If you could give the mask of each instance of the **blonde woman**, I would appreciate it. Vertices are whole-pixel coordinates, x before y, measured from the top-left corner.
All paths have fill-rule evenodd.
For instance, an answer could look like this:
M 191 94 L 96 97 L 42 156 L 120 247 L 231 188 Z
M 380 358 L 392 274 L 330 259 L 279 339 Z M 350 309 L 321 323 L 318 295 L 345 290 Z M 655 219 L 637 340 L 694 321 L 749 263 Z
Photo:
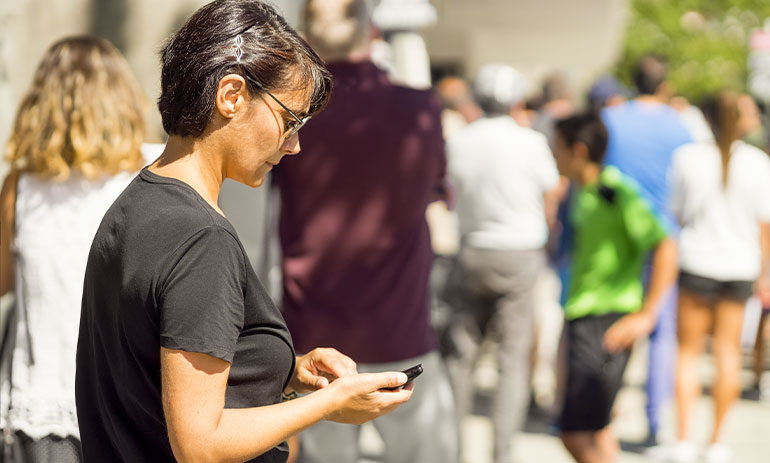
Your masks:
M 1 426 L 12 430 L 27 461 L 75 462 L 82 460 L 75 404 L 75 362 L 83 280 L 90 244 L 104 213 L 144 163 L 141 147 L 145 125 L 143 117 L 146 101 L 126 62 L 116 48 L 104 40 L 83 36 L 62 39 L 49 48 L 38 67 L 28 92 L 22 99 L 5 153 L 12 169 L 2 186 L 2 252 L 0 294 L 15 290 L 20 316 L 13 347 L 11 384 L 3 384 Z

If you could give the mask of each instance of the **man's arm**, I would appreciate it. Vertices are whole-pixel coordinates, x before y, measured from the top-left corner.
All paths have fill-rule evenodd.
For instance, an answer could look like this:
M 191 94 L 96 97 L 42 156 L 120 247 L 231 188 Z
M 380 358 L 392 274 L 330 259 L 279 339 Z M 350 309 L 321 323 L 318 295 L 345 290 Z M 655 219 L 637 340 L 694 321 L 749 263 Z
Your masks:
M 553 230 L 556 223 L 560 204 L 566 198 L 569 188 L 569 180 L 563 176 L 559 176 L 559 182 L 556 187 L 544 193 L 544 210 L 546 223 L 550 232 Z
M 676 282 L 678 271 L 678 251 L 676 241 L 670 237 L 667 237 L 654 248 L 651 273 L 648 290 L 641 309 L 637 312 L 625 316 L 610 327 L 604 335 L 604 344 L 608 351 L 620 351 L 631 347 L 636 340 L 649 334 L 654 328 L 663 298 Z

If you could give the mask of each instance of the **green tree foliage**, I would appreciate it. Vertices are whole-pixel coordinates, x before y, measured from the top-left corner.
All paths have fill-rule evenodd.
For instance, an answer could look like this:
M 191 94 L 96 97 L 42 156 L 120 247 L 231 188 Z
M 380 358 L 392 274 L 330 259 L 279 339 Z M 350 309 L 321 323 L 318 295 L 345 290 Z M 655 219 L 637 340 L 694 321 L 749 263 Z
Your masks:
M 670 80 L 675 86 L 677 92 L 693 101 L 699 101 L 705 96 L 725 87 L 745 90 L 747 78 L 748 38 L 752 31 L 763 26 L 766 18 L 770 18 L 770 0 L 630 0 L 630 16 L 620 60 L 616 69 L 617 77 L 630 86 L 632 69 L 638 58 L 645 54 L 654 53 L 666 56 L 670 64 Z

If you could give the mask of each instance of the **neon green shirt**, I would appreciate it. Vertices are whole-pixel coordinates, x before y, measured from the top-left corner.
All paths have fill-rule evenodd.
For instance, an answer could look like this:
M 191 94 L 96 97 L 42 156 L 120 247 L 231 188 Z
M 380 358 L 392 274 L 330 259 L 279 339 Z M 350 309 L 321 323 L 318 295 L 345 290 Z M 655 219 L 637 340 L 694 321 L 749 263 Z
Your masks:
M 663 222 L 657 217 L 649 203 L 641 196 L 635 183 L 614 167 L 608 165 L 600 174 L 598 182 L 584 186 L 574 199 L 571 217 L 575 233 L 570 285 L 565 310 L 566 319 L 571 319 L 614 312 L 625 313 L 634 312 L 640 309 L 643 301 L 642 268 L 648 252 L 666 237 Z

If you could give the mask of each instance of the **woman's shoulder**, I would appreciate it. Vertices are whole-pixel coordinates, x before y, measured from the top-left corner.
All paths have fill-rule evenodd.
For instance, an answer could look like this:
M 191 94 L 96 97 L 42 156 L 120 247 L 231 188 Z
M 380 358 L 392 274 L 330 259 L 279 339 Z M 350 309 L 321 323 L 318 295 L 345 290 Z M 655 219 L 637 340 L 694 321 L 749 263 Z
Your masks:
M 696 141 L 682 145 L 674 150 L 672 158 L 672 168 L 675 170 L 687 170 L 704 165 L 704 161 L 711 159 L 719 159 L 719 149 L 714 142 L 704 141 Z
M 215 210 L 189 185 L 180 180 L 174 178 L 161 176 L 145 168 L 139 174 L 135 181 L 125 190 L 119 207 L 132 209 L 136 214 L 153 218 L 158 227 L 169 226 L 178 230 L 196 231 L 207 227 L 232 228 L 227 220 Z
M 757 147 L 742 141 L 737 141 L 735 147 L 734 155 L 739 155 L 750 162 L 766 165 L 770 165 L 770 154 Z
M 738 169 L 742 177 L 746 179 L 752 178 L 764 183 L 770 182 L 770 155 L 764 151 L 756 147 L 744 142 L 740 142 L 734 151 L 731 161 L 731 168 Z
M 684 158 L 701 155 L 704 153 L 718 153 L 718 146 L 712 141 L 692 141 L 694 142 L 685 143 L 674 150 L 674 157 L 678 156 Z

